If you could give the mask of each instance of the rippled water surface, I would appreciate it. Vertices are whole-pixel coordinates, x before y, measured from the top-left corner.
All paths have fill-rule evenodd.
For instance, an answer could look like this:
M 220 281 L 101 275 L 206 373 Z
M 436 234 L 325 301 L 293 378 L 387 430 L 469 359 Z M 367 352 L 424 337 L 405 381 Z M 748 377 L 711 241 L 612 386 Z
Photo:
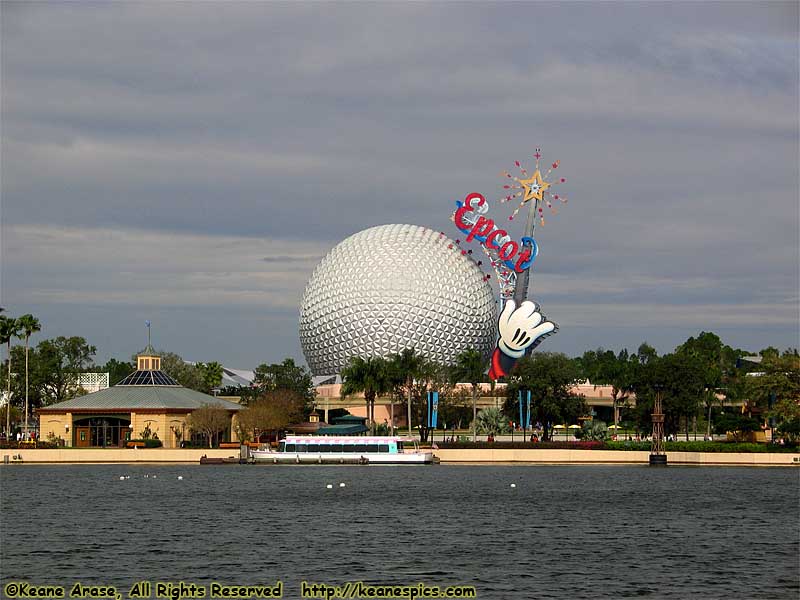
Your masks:
M 114 585 L 126 591 L 137 580 L 243 584 L 285 582 L 284 598 L 299 598 L 300 581 L 452 584 L 476 586 L 478 598 L 591 598 L 604 597 L 696 598 L 800 598 L 798 496 L 800 469 L 559 466 L 318 467 L 314 466 L 149 466 L 143 465 L 25 466 L 0 467 L 2 579 L 69 585 L 76 581 Z

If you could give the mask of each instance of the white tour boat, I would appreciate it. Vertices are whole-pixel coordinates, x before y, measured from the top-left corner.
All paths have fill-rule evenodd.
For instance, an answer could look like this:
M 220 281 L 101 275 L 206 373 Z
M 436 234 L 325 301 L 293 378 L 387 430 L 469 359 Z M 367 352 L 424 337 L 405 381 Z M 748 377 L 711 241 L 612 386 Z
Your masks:
M 431 451 L 420 450 L 417 441 L 410 439 L 391 436 L 372 437 L 358 436 L 288 436 L 279 442 L 277 450 L 253 450 L 250 455 L 255 461 L 280 464 L 430 464 L 436 461 Z

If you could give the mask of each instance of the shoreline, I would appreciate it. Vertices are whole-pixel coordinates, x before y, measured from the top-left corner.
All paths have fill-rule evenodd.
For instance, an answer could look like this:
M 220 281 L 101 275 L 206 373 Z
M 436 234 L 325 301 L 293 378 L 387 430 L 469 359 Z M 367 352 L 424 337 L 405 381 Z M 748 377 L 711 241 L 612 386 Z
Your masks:
M 200 464 L 200 458 L 238 458 L 239 452 L 235 449 L 167 449 L 163 448 L 147 449 L 3 449 L 0 453 L 2 466 L 41 464 Z M 649 465 L 649 451 L 546 449 L 482 449 L 434 449 L 434 454 L 444 465 L 570 465 Z M 800 453 L 724 453 L 666 451 L 668 465 L 695 466 L 756 466 L 761 467 L 778 466 L 785 467 L 789 466 L 800 467 Z
M 505 463 L 510 464 L 562 464 L 649 465 L 649 451 L 593 450 L 545 449 L 532 450 L 496 449 L 442 449 L 434 452 L 443 464 L 464 464 L 468 463 L 491 464 Z M 800 453 L 722 453 L 667 451 L 668 465 L 705 466 L 790 466 L 800 467 Z

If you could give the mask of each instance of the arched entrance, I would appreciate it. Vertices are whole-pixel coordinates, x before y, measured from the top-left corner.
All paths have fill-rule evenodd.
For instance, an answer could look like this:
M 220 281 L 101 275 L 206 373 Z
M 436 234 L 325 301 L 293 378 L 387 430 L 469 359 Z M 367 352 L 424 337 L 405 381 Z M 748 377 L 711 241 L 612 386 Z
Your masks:
M 99 415 L 80 418 L 73 421 L 74 439 L 74 446 L 79 447 L 124 447 L 126 441 L 131 438 L 130 417 L 108 416 Z

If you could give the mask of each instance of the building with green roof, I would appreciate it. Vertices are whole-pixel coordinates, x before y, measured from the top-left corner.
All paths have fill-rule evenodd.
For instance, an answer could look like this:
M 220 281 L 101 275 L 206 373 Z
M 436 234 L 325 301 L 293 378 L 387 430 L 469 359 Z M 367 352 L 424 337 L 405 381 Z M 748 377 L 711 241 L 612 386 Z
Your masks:
M 187 425 L 187 418 L 195 410 L 206 405 L 218 406 L 228 411 L 229 423 L 220 440 L 230 440 L 237 413 L 243 406 L 183 387 L 161 370 L 161 359 L 149 345 L 137 358 L 137 369 L 115 386 L 38 409 L 41 439 L 46 440 L 51 437 L 64 439 L 67 446 L 86 447 L 124 447 L 129 440 L 155 436 L 166 447 L 179 447 L 182 440 L 187 440 L 191 434 Z

